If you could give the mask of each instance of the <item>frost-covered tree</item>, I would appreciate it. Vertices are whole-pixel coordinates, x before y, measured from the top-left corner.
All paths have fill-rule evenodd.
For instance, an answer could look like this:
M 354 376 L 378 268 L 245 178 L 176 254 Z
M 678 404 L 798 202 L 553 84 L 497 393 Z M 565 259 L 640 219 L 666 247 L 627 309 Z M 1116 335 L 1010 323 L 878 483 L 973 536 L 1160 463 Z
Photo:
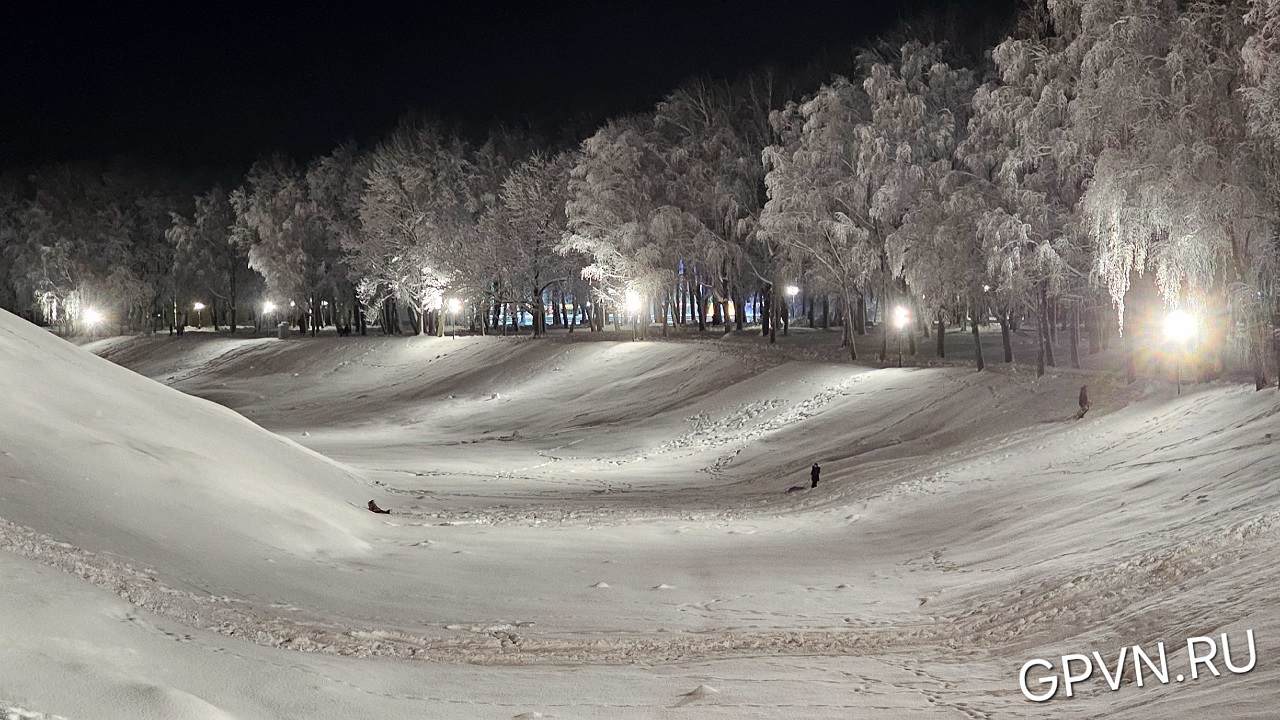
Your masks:
M 844 302 L 842 347 L 848 347 L 851 359 L 856 360 L 854 309 L 861 307 L 862 290 L 879 264 L 881 253 L 868 221 L 869 198 L 865 192 L 846 192 L 858 158 L 855 128 L 870 118 L 870 104 L 863 89 L 840 77 L 808 101 L 774 113 L 772 120 L 780 142 L 767 148 L 763 155 L 767 176 L 768 199 L 760 218 L 760 234 L 802 261 L 818 281 L 837 292 Z
M 370 155 L 366 187 L 361 200 L 360 215 L 365 239 L 351 256 L 352 267 L 361 277 L 384 288 L 387 293 L 408 303 L 417 332 L 427 332 L 429 319 L 438 313 L 448 292 L 455 287 L 460 277 L 470 271 L 467 249 L 475 231 L 478 210 L 469 181 L 474 171 L 467 144 L 433 121 L 413 116 L 406 118 Z
M 1247 34 L 1243 3 L 1201 2 L 1175 12 L 1160 4 L 1163 16 L 1152 10 L 1128 19 L 1127 26 L 1142 27 L 1154 38 L 1144 47 L 1129 38 L 1107 52 L 1108 74 L 1123 72 L 1132 84 L 1148 90 L 1127 102 L 1141 107 L 1127 115 L 1134 137 L 1112 143 L 1102 151 L 1084 204 L 1090 227 L 1099 239 L 1097 266 L 1104 283 L 1120 308 L 1136 277 L 1149 277 L 1165 307 L 1188 307 L 1212 316 L 1224 311 L 1245 328 L 1258 387 L 1266 385 L 1266 319 L 1270 314 L 1272 276 L 1275 269 L 1274 214 L 1266 192 L 1271 161 L 1266 144 L 1249 135 L 1247 97 L 1241 90 L 1246 78 L 1241 53 Z
M 975 81 L 971 71 L 945 62 L 941 47 L 907 43 L 894 63 L 874 63 L 864 84 L 871 102 L 872 116 L 864 135 L 875 152 L 866 154 L 863 159 L 882 180 L 873 197 L 870 216 L 883 230 L 888 276 L 906 284 L 905 304 L 926 310 L 931 317 L 941 318 L 944 310 L 961 303 L 969 309 L 979 370 L 985 366 L 978 337 L 978 320 L 987 314 L 986 277 L 982 255 L 976 244 L 979 216 L 987 204 L 988 187 L 961 167 L 957 152 L 967 129 Z M 944 325 L 940 320 L 938 343 L 943 349 Z
M 367 162 L 354 143 L 344 143 L 328 154 L 311 163 L 306 170 L 307 191 L 314 202 L 321 226 L 326 234 L 331 247 L 335 244 L 340 253 L 331 273 L 333 304 L 333 316 L 344 332 L 354 329 L 365 334 L 364 314 L 348 262 L 349 253 L 363 242 L 365 237 L 360 217 L 360 210 L 367 174 Z
M 502 292 L 496 299 L 500 302 L 516 302 L 532 316 L 535 337 L 545 334 L 546 299 L 553 290 L 563 292 L 575 275 L 581 276 L 582 266 L 576 253 L 562 253 L 557 250 L 566 227 L 565 208 L 568 198 L 569 173 L 577 159 L 570 152 L 552 156 L 536 153 L 514 167 L 503 181 L 497 204 L 481 223 L 480 235 L 492 244 L 492 271 Z M 553 309 L 559 314 L 559 308 L 553 302 Z
M 194 214 L 190 220 L 178 212 L 172 215 L 173 224 L 166 233 L 173 246 L 176 280 L 184 290 L 184 297 L 174 302 L 185 308 L 187 300 L 195 298 L 210 299 L 214 330 L 218 329 L 219 299 L 226 312 L 231 332 L 235 332 L 238 322 L 237 313 L 244 289 L 249 279 L 249 257 L 250 237 L 238 223 L 238 218 L 228 193 L 218 186 L 196 198 Z
M 1006 333 L 1010 319 L 1004 314 L 1020 307 L 1031 307 L 1036 320 L 1038 343 L 1038 373 L 1044 373 L 1044 364 L 1054 364 L 1049 315 L 1060 295 L 1070 295 L 1087 283 L 1090 261 L 1088 237 L 1080 230 L 1080 196 L 1092 170 L 1093 156 L 1084 150 L 1072 111 L 1079 89 L 1082 58 L 1094 37 L 1081 31 L 1079 5 L 1068 2 L 1053 4 L 1054 15 L 1041 6 L 1032 6 L 1019 33 L 998 45 L 991 53 L 1001 79 L 975 91 L 969 137 L 959 152 L 971 173 L 994 186 L 997 200 L 984 213 L 980 226 L 990 283 Z
M 686 292 L 701 329 L 706 328 L 708 299 L 715 303 L 715 321 L 723 319 L 725 332 L 729 332 L 728 307 L 732 300 L 737 308 L 745 307 L 744 272 L 750 266 L 759 281 L 770 287 L 777 286 L 770 254 L 752 258 L 752 239 L 761 207 L 764 169 L 757 159 L 772 139 L 769 117 L 776 91 L 772 73 L 747 75 L 735 82 L 698 79 L 685 84 L 658 104 L 655 114 L 656 145 L 665 167 L 663 205 L 658 212 L 658 224 L 680 258 L 680 281 L 675 304 L 682 306 Z M 742 312 L 736 313 L 738 327 L 742 326 Z
M 632 116 L 610 121 L 582 144 L 579 160 L 570 175 L 566 213 L 567 230 L 560 243 L 561 252 L 578 252 L 590 260 L 581 275 L 594 286 L 599 308 L 604 301 L 618 308 L 625 307 L 627 291 L 637 293 L 646 301 L 662 297 L 674 286 L 680 259 L 670 241 L 670 225 L 657 217 L 662 204 L 660 184 L 664 167 L 652 141 L 653 123 L 652 116 Z
M 181 186 L 168 177 L 123 165 L 60 164 L 43 167 L 27 175 L 24 190 L 11 194 L 5 222 L 7 239 L 5 253 L 10 286 L 21 302 L 37 311 L 33 314 L 69 333 L 82 328 L 83 311 L 93 306 L 117 330 L 152 328 L 172 263 L 163 237 L 169 214 L 179 203 L 174 188 Z
M 332 289 L 340 257 L 336 239 L 327 231 L 318 204 L 312 196 L 304 172 L 289 161 L 278 156 L 257 162 L 249 171 L 242 192 L 233 193 L 233 201 L 242 224 L 252 233 L 248 264 L 265 278 L 268 291 L 282 303 L 287 298 L 297 309 L 296 320 L 304 330 L 309 326 L 313 336 L 317 333 L 323 299 Z

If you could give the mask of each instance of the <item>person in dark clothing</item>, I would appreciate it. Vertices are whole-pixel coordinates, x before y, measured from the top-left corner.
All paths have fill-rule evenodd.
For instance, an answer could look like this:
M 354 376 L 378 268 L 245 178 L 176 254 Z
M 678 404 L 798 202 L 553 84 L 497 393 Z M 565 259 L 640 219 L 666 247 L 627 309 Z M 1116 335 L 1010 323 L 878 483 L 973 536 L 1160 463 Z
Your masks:
M 811 489 L 816 488 L 819 482 L 820 470 L 821 469 L 817 462 L 814 462 L 811 469 Z
M 380 514 L 390 514 L 390 511 L 382 509 L 371 499 L 368 503 L 367 508 L 372 512 Z
M 1076 416 L 1077 421 L 1083 417 L 1091 407 L 1091 402 L 1088 395 L 1087 385 L 1081 385 L 1079 396 L 1079 410 Z

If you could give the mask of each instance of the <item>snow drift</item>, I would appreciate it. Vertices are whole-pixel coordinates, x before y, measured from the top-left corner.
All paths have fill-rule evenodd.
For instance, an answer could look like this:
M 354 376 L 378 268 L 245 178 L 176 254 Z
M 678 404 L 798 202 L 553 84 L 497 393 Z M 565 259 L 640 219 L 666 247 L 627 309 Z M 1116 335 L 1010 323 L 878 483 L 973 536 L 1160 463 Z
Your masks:
M 192 333 L 185 337 L 112 341 L 95 347 L 130 367 L 237 411 L 349 466 L 336 466 L 223 411 L 122 373 L 94 391 L 53 392 L 61 412 L 108 438 L 140 433 L 118 409 L 111 431 L 95 425 L 97 406 L 142 405 L 200 416 L 212 448 L 230 432 L 322 469 L 294 479 L 299 515 L 320 529 L 269 547 L 259 523 L 228 515 L 161 558 L 147 524 L 114 507 L 72 503 L 63 518 L 41 517 L 30 498 L 20 509 L 26 522 L 51 536 L 23 539 L 19 557 L 0 561 L 10 587 L 0 588 L 1 665 L 25 662 L 28 670 L 0 679 L 0 703 L 69 717 L 125 715 L 85 711 L 92 692 L 161 715 L 264 717 L 650 718 L 681 711 L 697 717 L 1149 717 L 1153 707 L 1163 714 L 1270 718 L 1280 671 L 1267 654 L 1278 632 L 1280 493 L 1274 442 L 1280 397 L 1222 384 L 1193 386 L 1180 396 L 1160 381 L 1128 388 L 1102 374 L 1058 370 L 1039 380 L 1018 367 L 873 369 L 844 363 L 794 362 L 746 336 L 708 342 L 401 338 L 233 339 Z M 1018 692 L 1018 668 L 1029 659 L 1098 650 L 1114 663 L 1118 648 L 1247 630 L 1259 638 L 1259 665 L 1248 674 L 1109 691 L 1097 676 L 1066 698 L 1035 706 Z M 87 523 L 83 541 L 128 563 L 164 560 L 160 572 L 230 596 L 202 604 L 156 598 L 147 573 L 67 551 L 56 543 Z M 211 479 L 182 476 L 173 488 L 155 479 L 151 490 L 182 506 L 204 501 Z M 74 488 L 77 477 L 51 459 L 24 479 Z M 816 457 L 825 467 L 818 490 L 786 495 Z M 345 505 L 352 492 L 365 493 L 396 514 L 378 517 Z M 1076 392 L 1088 381 L 1097 406 L 1083 421 L 1072 421 Z M 87 363 L 86 378 L 105 370 L 60 344 L 47 357 Z M 319 534 L 349 556 L 304 552 Z M 75 582 L 87 565 L 120 584 Z M 325 507 L 356 537 L 326 526 Z M 258 468 L 271 459 L 259 454 L 235 463 Z M 225 468 L 214 451 L 195 464 Z M 120 675 L 101 670 L 132 657 Z
M 233 564 L 280 554 L 360 554 L 368 548 L 351 530 L 365 520 L 365 514 L 351 504 L 364 502 L 360 481 L 348 470 L 292 442 L 268 432 L 221 406 L 183 394 L 97 357 L 0 310 L 0 456 L 0 517 L 80 547 L 166 568 L 187 568 L 193 576 L 220 556 Z

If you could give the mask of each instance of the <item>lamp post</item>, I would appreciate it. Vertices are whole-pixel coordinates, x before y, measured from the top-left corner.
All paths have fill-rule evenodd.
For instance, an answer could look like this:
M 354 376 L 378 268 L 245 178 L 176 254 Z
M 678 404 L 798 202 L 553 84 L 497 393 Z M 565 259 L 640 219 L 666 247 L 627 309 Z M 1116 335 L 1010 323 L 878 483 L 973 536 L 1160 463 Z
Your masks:
M 894 325 L 897 330 L 897 343 L 898 367 L 902 367 L 902 335 L 910 320 L 909 312 L 904 306 L 897 306 L 894 310 Z
M 1196 318 L 1182 310 L 1174 310 L 1166 316 L 1164 324 L 1165 337 L 1174 345 L 1174 359 L 1177 394 L 1181 394 L 1181 366 L 1189 341 L 1195 336 L 1197 329 Z
M 452 298 L 448 300 L 448 308 L 449 316 L 448 320 L 451 320 L 453 325 L 452 336 L 456 338 L 457 321 L 457 317 L 462 309 L 462 303 L 460 299 L 456 298 Z
M 202 312 L 205 307 L 205 305 L 201 302 L 198 301 L 193 304 L 193 308 L 197 313 L 197 329 L 202 328 Z
M 632 318 L 633 341 L 637 339 L 639 314 L 642 304 L 642 298 L 638 291 L 634 290 L 627 290 L 625 298 L 627 309 Z

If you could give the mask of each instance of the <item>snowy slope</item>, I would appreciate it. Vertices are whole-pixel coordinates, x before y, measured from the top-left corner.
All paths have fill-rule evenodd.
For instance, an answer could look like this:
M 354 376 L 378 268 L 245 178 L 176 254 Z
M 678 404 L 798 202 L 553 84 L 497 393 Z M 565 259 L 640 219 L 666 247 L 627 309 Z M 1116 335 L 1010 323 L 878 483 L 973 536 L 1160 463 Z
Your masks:
M 350 502 L 362 503 L 362 483 L 350 471 L 287 440 L 267 432 L 216 404 L 190 397 L 103 360 L 9 314 L 0 312 L 0 508 L 0 518 L 96 552 L 110 553 L 135 562 L 198 574 L 203 565 L 236 564 L 250 557 L 260 560 L 277 555 L 363 554 L 369 547 L 351 531 L 367 519 Z
M 1179 398 L 1162 382 L 1125 390 L 1101 376 L 1063 371 L 1039 380 L 1013 367 L 977 374 L 965 368 L 884 369 L 792 360 L 731 343 L 544 341 L 492 338 L 320 338 L 285 342 L 189 337 L 102 342 L 93 349 L 183 390 L 223 403 L 343 464 L 336 467 L 294 448 L 289 464 L 330 468 L 298 480 L 298 505 L 338 513 L 348 552 L 265 552 L 257 516 L 218 514 L 231 543 L 200 533 L 168 556 L 133 537 L 151 531 L 119 506 L 70 505 L 61 521 L 6 502 L 0 517 L 28 528 L 0 564 L 27 589 L 0 594 L 9 664 L 38 656 L 28 671 L 0 679 L 0 703 L 71 717 L 125 717 L 93 709 L 94 696 L 163 716 L 224 717 L 619 717 L 1149 717 L 1152 706 L 1164 714 L 1270 717 L 1280 679 L 1268 653 L 1280 631 L 1277 462 L 1272 444 L 1280 398 L 1225 385 L 1195 387 Z M 1120 647 L 1247 629 L 1259 637 L 1259 666 L 1246 675 L 1110 691 L 1097 679 L 1046 705 L 1031 704 L 1017 690 L 1017 669 L 1029 658 L 1099 650 L 1112 660 Z M 230 415 L 62 347 L 39 348 L 38 358 L 73 358 L 111 405 L 145 403 L 203 413 L 188 430 L 214 439 L 238 427 L 265 443 L 283 442 Z M 141 429 L 119 420 L 99 433 L 100 446 L 126 447 Z M 1078 384 L 1088 381 L 1098 404 L 1084 421 L 1069 421 Z M 346 514 L 353 491 L 374 497 L 396 515 Z M 816 457 L 825 467 L 818 491 L 787 495 Z M 204 491 L 193 483 L 149 488 L 180 503 Z M 7 361 L 30 375 L 41 362 L 6 341 Z M 124 453 L 115 460 L 132 475 L 148 466 L 146 456 Z M 53 460 L 31 478 L 70 483 Z M 48 422 L 93 408 L 69 399 Z M 237 454 L 234 462 L 256 468 L 272 458 Z M 145 563 L 159 581 L 124 564 Z M 5 498 L 23 484 L 4 479 Z M 360 486 L 342 467 L 377 485 Z M 80 521 L 94 528 L 71 539 Z

